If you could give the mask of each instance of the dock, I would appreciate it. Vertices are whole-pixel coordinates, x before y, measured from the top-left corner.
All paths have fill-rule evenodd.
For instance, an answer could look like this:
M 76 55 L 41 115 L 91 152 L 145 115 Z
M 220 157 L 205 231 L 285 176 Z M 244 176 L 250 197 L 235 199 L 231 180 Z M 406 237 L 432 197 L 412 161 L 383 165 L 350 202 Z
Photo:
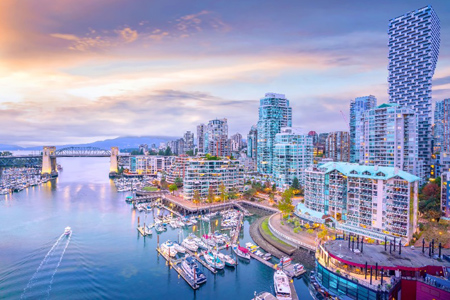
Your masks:
M 189 255 L 193 257 L 201 264 L 214 274 L 218 273 L 217 272 L 217 270 L 212 267 L 199 257 L 201 256 L 190 251 L 192 250 L 186 249 L 186 251 Z
M 249 253 L 251 257 L 252 258 L 257 260 L 267 266 L 275 270 L 276 270 L 276 269 L 275 265 L 268 261 L 267 261 L 251 252 L 249 252 Z
M 239 215 L 239 219 L 237 227 L 235 229 L 235 233 L 233 237 L 231 237 L 231 244 L 235 244 L 237 241 L 238 240 L 240 231 L 242 226 L 243 220 L 243 215 L 241 212 Z
M 291 296 L 292 300 L 299 300 L 298 296 L 296 292 L 295 285 L 294 287 L 293 280 L 291 279 L 289 279 L 289 284 L 291 291 Z
M 181 267 L 177 265 L 182 261 L 180 260 L 173 259 L 169 259 L 169 257 L 158 248 L 156 249 L 159 254 L 164 257 L 169 264 L 169 266 L 173 269 L 188 283 L 191 288 L 195 290 L 199 288 L 200 286 L 192 280 L 187 275 Z

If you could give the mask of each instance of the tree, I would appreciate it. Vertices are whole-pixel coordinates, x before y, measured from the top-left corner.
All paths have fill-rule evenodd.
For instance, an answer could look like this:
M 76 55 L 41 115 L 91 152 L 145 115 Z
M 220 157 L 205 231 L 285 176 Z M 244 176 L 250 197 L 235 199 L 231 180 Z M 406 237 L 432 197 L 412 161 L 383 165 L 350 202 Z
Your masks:
M 275 195 L 272 191 L 270 194 L 269 192 L 269 200 L 272 202 L 274 202 Z
M 166 178 L 162 178 L 160 182 L 160 185 L 161 189 L 166 189 L 168 188 L 168 184 L 166 180 L 164 179 Z
M 164 153 L 165 156 L 171 156 L 173 154 L 171 149 L 168 145 Z
M 200 194 L 198 190 L 194 190 L 193 201 L 193 203 L 197 204 L 200 203 L 201 199 Z
M 328 232 L 327 229 L 324 229 L 318 233 L 318 238 L 323 239 L 327 236 Z
M 169 186 L 169 190 L 173 195 L 174 191 L 178 190 L 178 188 L 176 184 L 172 184 L 170 185 Z
M 300 186 L 299 181 L 297 177 L 294 177 L 293 182 L 291 187 L 296 190 L 300 189 Z
M 194 156 L 194 150 L 189 150 L 185 152 L 188 156 Z
M 165 150 L 159 149 L 158 154 L 158 155 L 163 156 L 165 152 L 163 151 Z
M 208 192 L 207 199 L 209 203 L 213 203 L 215 196 L 214 190 L 210 185 Z
M 178 187 L 182 186 L 183 184 L 183 182 L 181 178 L 180 177 L 176 177 L 174 182 L 177 186 Z
M 431 219 L 435 219 L 441 217 L 440 202 L 440 188 L 438 184 L 434 182 L 428 182 L 421 190 L 419 196 L 419 211 L 426 217 Z
M 223 202 L 226 202 L 224 201 L 228 200 L 228 193 L 227 193 L 225 185 L 222 182 L 219 187 L 220 197 Z
M 272 186 L 272 191 L 275 192 L 276 190 L 276 186 L 275 182 Z
M 238 194 L 236 188 L 232 187 L 234 188 L 231 188 L 228 192 L 228 196 L 230 199 L 234 199 L 238 198 Z
M 245 199 L 250 200 L 256 193 L 257 191 L 255 190 L 257 189 L 251 188 L 244 191 L 243 195 Z
M 290 189 L 287 189 L 283 192 L 281 201 L 279 202 L 278 207 L 283 213 L 284 214 L 289 214 L 293 212 L 294 208 L 293 204 L 292 206 L 292 201 L 293 193 L 292 188 L 288 188 Z

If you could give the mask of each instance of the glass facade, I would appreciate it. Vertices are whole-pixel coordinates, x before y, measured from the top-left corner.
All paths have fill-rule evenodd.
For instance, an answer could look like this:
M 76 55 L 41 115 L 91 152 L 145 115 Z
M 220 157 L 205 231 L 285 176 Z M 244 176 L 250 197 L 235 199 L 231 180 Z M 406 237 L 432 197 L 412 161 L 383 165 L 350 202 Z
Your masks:
M 363 113 L 368 110 L 376 107 L 377 99 L 372 95 L 367 96 L 358 97 L 350 102 L 350 162 L 355 163 L 359 162 L 360 158 L 360 150 L 362 146 L 361 143 L 361 138 L 363 134 L 362 121 Z
M 266 174 L 271 175 L 273 171 L 273 154 L 276 134 L 281 132 L 282 127 L 292 127 L 292 109 L 289 105 L 289 100 L 282 94 L 270 93 L 266 93 L 265 98 L 260 99 L 259 116 L 257 127 L 257 171 L 262 174 Z

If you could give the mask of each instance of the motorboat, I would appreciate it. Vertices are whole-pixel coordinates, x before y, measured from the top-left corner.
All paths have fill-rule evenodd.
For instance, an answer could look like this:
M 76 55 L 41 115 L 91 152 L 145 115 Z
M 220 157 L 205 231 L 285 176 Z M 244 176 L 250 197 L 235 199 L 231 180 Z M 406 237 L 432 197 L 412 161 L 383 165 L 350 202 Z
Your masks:
M 271 259 L 272 257 L 273 256 L 269 253 L 265 253 L 262 257 L 263 259 L 267 261 Z
M 72 232 L 71 227 L 66 227 L 64 232 L 64 236 L 65 234 L 66 236 L 71 234 Z
M 291 289 L 289 283 L 289 279 L 287 275 L 281 270 L 277 270 L 274 275 L 274 282 L 275 294 L 277 298 L 277 299 L 290 300 L 292 299 L 291 293 Z
M 223 261 L 224 261 L 226 266 L 235 267 L 237 264 L 235 260 L 230 256 L 220 252 L 215 253 L 217 256 L 219 258 Z
M 216 242 L 212 237 L 212 235 L 210 235 L 204 234 L 202 238 L 203 241 L 208 245 L 214 247 L 216 246 Z
M 259 247 L 250 242 L 248 242 L 247 244 L 246 242 L 246 247 L 250 252 L 255 253 L 257 253 L 255 252 L 260 250 L 258 250 L 259 248 Z
M 170 257 L 175 257 L 177 254 L 176 247 L 175 249 L 175 244 L 169 240 L 162 244 L 161 243 L 161 247 L 160 247 L 162 252 L 168 255 L 170 255 Z
M 167 229 L 161 224 L 156 224 L 155 227 L 155 231 L 156 229 L 157 233 L 161 233 Z
M 174 244 L 175 249 L 178 253 L 182 253 L 182 254 L 186 253 L 186 249 L 182 246 L 177 243 L 174 242 L 173 244 Z
M 181 266 L 184 271 L 187 275 L 188 277 L 194 281 L 194 283 L 199 284 L 205 283 L 207 279 L 205 275 L 200 269 L 197 265 L 194 258 L 190 256 L 188 256 L 182 261 Z
M 152 231 L 150 227 L 149 226 L 145 226 L 144 229 L 144 234 L 147 235 L 152 235 L 153 232 Z
M 250 260 L 250 257 L 249 250 L 236 244 L 233 244 L 232 247 L 233 250 L 237 256 L 242 258 Z
M 194 240 L 192 239 L 186 238 L 188 239 L 184 239 L 181 245 L 187 249 L 195 252 L 196 251 L 198 250 L 198 247 Z
M 217 255 L 215 255 L 210 251 L 208 251 L 204 256 L 205 261 L 211 266 L 215 268 L 220 270 L 224 268 L 225 264 Z
M 282 257 L 279 262 L 279 266 L 281 267 L 285 267 L 291 264 L 292 263 L 292 259 L 290 257 L 284 256 L 286 257 Z

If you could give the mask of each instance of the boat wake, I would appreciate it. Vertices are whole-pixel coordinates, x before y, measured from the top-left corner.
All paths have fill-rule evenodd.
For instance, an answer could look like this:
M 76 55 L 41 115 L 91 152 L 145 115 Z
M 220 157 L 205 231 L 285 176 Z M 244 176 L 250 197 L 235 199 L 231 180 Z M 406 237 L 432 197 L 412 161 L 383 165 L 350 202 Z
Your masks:
M 63 258 L 65 252 L 70 242 L 72 233 L 68 235 L 62 234 L 53 245 L 44 258 L 41 262 L 39 266 L 31 278 L 28 283 L 22 294 L 21 299 L 36 298 L 40 299 L 49 297 L 54 278 Z M 67 236 L 67 240 L 68 241 L 64 242 L 63 238 Z

